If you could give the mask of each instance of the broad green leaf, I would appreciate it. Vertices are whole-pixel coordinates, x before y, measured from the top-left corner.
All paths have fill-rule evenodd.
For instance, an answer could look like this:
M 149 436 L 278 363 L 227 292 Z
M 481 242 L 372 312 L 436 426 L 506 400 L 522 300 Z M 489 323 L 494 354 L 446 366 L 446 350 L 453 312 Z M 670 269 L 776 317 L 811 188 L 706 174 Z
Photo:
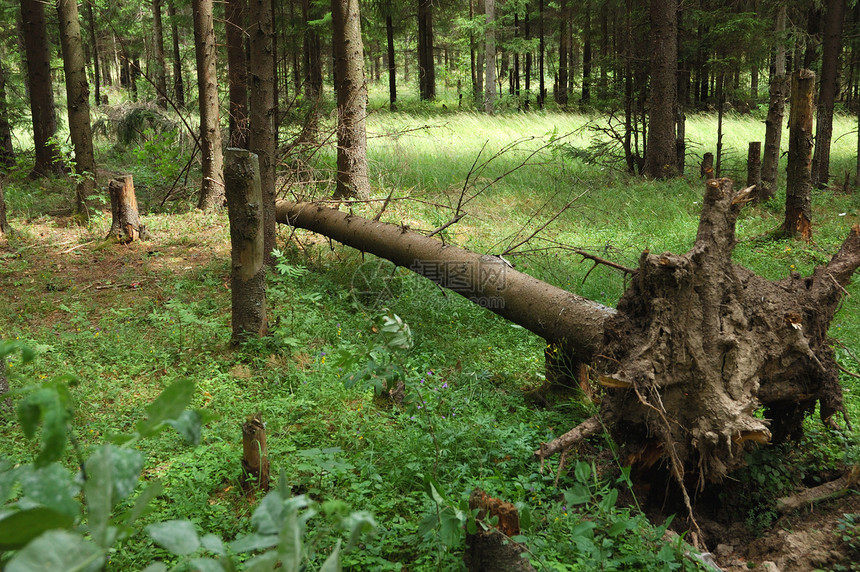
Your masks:
M 226 551 L 224 547 L 223 542 L 220 538 L 212 534 L 206 534 L 201 538 L 201 543 L 204 548 L 210 552 L 220 556 L 226 555 Z
M 299 522 L 297 509 L 288 509 L 285 517 L 284 524 L 279 536 L 278 553 L 281 562 L 286 572 L 300 572 L 303 553 L 303 531 Z
M 610 537 L 614 537 L 625 532 L 626 530 L 630 529 L 635 526 L 635 522 L 624 520 L 620 520 L 622 521 L 617 521 L 611 525 L 607 531 L 607 533 Z
M 31 466 L 22 467 L 19 474 L 23 495 L 31 501 L 74 517 L 80 514 L 80 504 L 75 497 L 79 491 L 79 487 L 73 483 L 71 473 L 59 463 L 52 463 L 46 466 L 37 469 Z
M 447 499 L 441 491 L 441 489 L 433 477 L 426 475 L 424 476 L 425 490 L 429 497 L 438 505 L 449 504 Z
M 160 481 L 154 481 L 149 484 L 138 496 L 135 500 L 135 504 L 127 514 L 124 524 L 129 528 L 139 518 L 150 510 L 149 503 L 155 498 L 163 492 L 164 488 Z
M 178 419 L 191 402 L 195 387 L 193 380 L 183 379 L 175 382 L 164 390 L 155 401 L 146 408 L 148 418 L 137 423 L 137 430 L 143 437 L 152 435 L 160 431 L 166 421 Z
M 459 546 L 463 538 L 463 526 L 464 522 L 459 519 L 449 510 L 442 511 L 440 519 L 440 537 L 442 541 L 448 548 L 453 549 Z
M 615 506 L 618 496 L 618 489 L 610 489 L 603 497 L 598 504 L 599 508 L 604 512 L 608 512 Z
M 195 558 L 190 561 L 190 570 L 197 572 L 224 572 L 224 568 L 218 560 L 210 558 Z
M 40 451 L 35 462 L 36 466 L 43 466 L 60 459 L 64 451 L 67 441 L 67 432 L 68 424 L 72 417 L 68 393 L 64 386 L 49 383 L 27 395 L 20 401 L 17 407 L 18 417 L 27 438 L 34 437 L 40 423 L 42 424 L 41 446 Z
M 285 510 L 284 501 L 280 494 L 276 491 L 270 491 L 262 500 L 259 505 L 254 511 L 251 518 L 251 523 L 255 530 L 261 535 L 267 535 L 278 534 L 282 528 L 285 516 Z
M 272 548 L 278 544 L 278 535 L 272 534 L 265 535 L 253 533 L 241 537 L 230 543 L 230 547 L 233 552 L 240 553 L 245 553 L 267 548 Z
M 320 568 L 320 572 L 341 572 L 340 554 L 341 540 L 338 540 L 332 552 Z
M 349 551 L 357 544 L 358 540 L 362 534 L 371 532 L 376 529 L 376 524 L 372 514 L 365 511 L 358 511 L 352 513 L 345 519 L 345 523 L 350 531 L 349 539 L 345 550 Z
M 179 418 L 172 420 L 166 420 L 165 422 L 176 430 L 188 443 L 196 446 L 200 443 L 203 422 L 201 414 L 195 410 L 185 410 L 180 414 Z
M 248 561 L 245 567 L 245 572 L 270 572 L 274 570 L 278 560 L 278 554 L 274 551 L 269 551 Z
M 109 523 L 110 515 L 114 505 L 128 496 L 134 490 L 143 466 L 143 457 L 139 452 L 127 449 L 121 449 L 109 444 L 98 448 L 85 462 L 86 480 L 84 488 L 87 505 L 88 526 L 93 538 L 100 546 L 107 547 L 111 545 L 113 540 Z
M 0 504 L 5 503 L 13 493 L 15 483 L 18 479 L 19 473 L 19 469 L 14 467 L 11 461 L 7 459 L 0 458 Z
M 95 545 L 77 533 L 63 530 L 54 530 L 45 533 L 15 554 L 6 567 L 6 572 L 96 572 L 102 569 L 105 559 L 104 553 Z
M 167 572 L 168 568 L 164 563 L 160 562 L 153 562 L 141 571 L 144 572 Z
M 565 491 L 564 496 L 566 503 L 573 506 L 586 503 L 591 500 L 591 491 L 584 484 L 577 483 L 572 488 Z
M 173 554 L 182 556 L 191 554 L 197 551 L 200 546 L 200 540 L 196 531 L 192 523 L 187 520 L 172 520 L 153 524 L 147 526 L 146 530 L 152 540 Z
M 572 529 L 571 533 L 571 537 L 575 539 L 578 537 L 593 538 L 594 534 L 594 530 L 597 526 L 595 522 L 589 521 L 583 521 L 578 524 Z
M 575 477 L 578 482 L 586 485 L 589 484 L 591 473 L 591 468 L 589 464 L 582 461 L 577 461 L 575 468 Z
M 71 527 L 74 523 L 74 518 L 68 514 L 46 507 L 35 507 L 29 509 L 12 512 L 4 516 L 0 522 L 0 550 L 18 549 L 23 547 L 46 531 Z

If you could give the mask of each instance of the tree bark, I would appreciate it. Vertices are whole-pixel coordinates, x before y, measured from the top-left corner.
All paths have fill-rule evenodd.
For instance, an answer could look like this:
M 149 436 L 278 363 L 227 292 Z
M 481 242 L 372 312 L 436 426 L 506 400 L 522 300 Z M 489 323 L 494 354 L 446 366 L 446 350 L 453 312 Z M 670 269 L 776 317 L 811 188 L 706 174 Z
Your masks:
M 812 235 L 811 214 L 811 190 L 812 186 L 811 171 L 813 136 L 813 95 L 815 83 L 815 74 L 811 70 L 803 69 L 795 72 L 792 76 L 791 105 L 789 123 L 789 145 L 787 175 L 785 220 L 783 226 L 784 235 L 790 237 L 800 236 L 804 240 L 809 241 Z
M 38 0 L 21 0 L 22 28 L 24 40 L 27 66 L 27 76 L 35 151 L 35 163 L 30 177 L 64 174 L 65 168 L 56 146 L 52 141 L 57 131 L 57 122 L 54 105 L 50 63 L 50 45 L 48 41 L 44 8 L 45 4 Z
M 761 178 L 761 142 L 748 142 L 747 176 L 746 183 L 747 187 L 755 187 L 753 192 L 756 200 L 760 200 Z
M 581 103 L 590 103 L 591 87 L 592 55 L 591 11 L 591 1 L 587 0 L 585 4 L 585 19 L 583 31 L 583 71 L 582 84 Z
M 229 147 L 247 149 L 249 137 L 248 96 L 248 71 L 246 63 L 245 43 L 246 29 L 245 25 L 248 0 L 227 0 L 224 5 L 225 14 L 226 42 L 226 49 L 228 64 L 229 98 Z M 270 70 L 267 75 L 272 75 Z
M 126 244 L 142 238 L 144 230 L 140 220 L 132 175 L 127 175 L 120 179 L 111 180 L 108 185 L 112 215 L 112 225 L 107 237 L 108 240 L 114 240 L 120 244 Z
M 230 225 L 232 270 L 231 277 L 232 321 L 232 343 L 237 344 L 246 339 L 266 335 L 268 329 L 266 313 L 266 303 L 262 195 L 257 155 L 243 149 L 229 148 L 226 155 L 227 159 L 225 173 L 226 195 Z
M 276 41 L 274 27 L 274 17 L 271 0 L 250 0 L 249 21 L 250 49 L 249 78 L 251 90 L 250 139 L 250 150 L 258 156 L 264 221 L 264 251 L 267 264 L 271 265 L 273 261 L 271 253 L 275 247 L 276 229 L 275 215 L 276 141 L 276 124 L 274 63 L 274 46 Z
M 156 105 L 161 108 L 167 110 L 167 104 L 166 63 L 164 52 L 163 27 L 161 10 L 162 0 L 152 0 L 153 20 L 154 68 L 152 73 L 156 92 Z
M 786 80 L 786 51 L 783 39 L 783 35 L 785 31 L 786 5 L 781 3 L 777 9 L 775 29 L 776 45 L 774 72 L 770 79 L 770 93 L 764 147 L 764 156 L 762 162 L 762 185 L 758 200 L 764 202 L 771 199 L 775 195 L 777 184 L 785 100 Z
M 605 320 L 614 314 L 613 310 L 572 293 L 545 283 L 517 271 L 496 256 L 482 256 L 406 229 L 400 226 L 368 220 L 316 204 L 277 201 L 276 218 L 278 222 L 320 233 L 346 245 L 384 258 L 424 276 L 497 314 L 518 324 L 548 341 L 570 349 L 580 361 L 590 362 L 601 339 Z
M 222 141 L 219 122 L 219 104 L 217 84 L 216 55 L 216 48 L 214 30 L 212 0 L 192 0 L 199 99 L 200 123 L 200 142 L 202 161 L 202 178 L 198 209 L 209 210 L 222 206 L 225 195 L 223 177 L 223 156 L 221 146 Z
M 6 89 L 6 70 L 1 60 L 0 62 L 0 167 L 12 167 L 15 162 L 15 156 L 9 119 L 9 110 Z
M 652 44 L 649 130 L 644 171 L 647 176 L 654 178 L 666 178 L 675 175 L 677 163 L 675 145 L 674 118 L 676 93 L 677 55 L 677 8 L 674 0 L 651 0 L 650 9 Z
M 100 51 L 97 37 L 95 20 L 93 15 L 92 4 L 89 2 L 84 2 L 85 7 L 89 34 L 89 39 L 91 46 L 94 71 L 93 75 L 94 85 L 94 102 L 97 107 L 102 104 L 101 88 L 100 65 Z
M 334 198 L 356 198 L 364 200 L 370 197 L 370 186 L 368 176 L 366 133 L 366 115 L 367 93 L 364 70 L 364 60 L 358 0 L 331 0 L 332 14 L 335 75 L 335 87 L 337 99 L 337 178 Z
M 539 70 L 539 85 L 538 106 L 541 110 L 544 108 L 546 92 L 545 83 L 545 50 L 546 52 L 545 41 L 544 0 L 538 0 L 539 4 L 539 54 L 538 58 Z
M 395 51 L 393 18 L 391 12 L 393 9 L 391 2 L 387 4 L 389 12 L 386 15 L 386 39 L 388 66 L 389 102 L 390 111 L 396 111 L 397 92 Z
M 176 13 L 174 4 L 174 0 L 167 0 L 168 14 L 171 25 L 172 47 L 173 71 L 173 81 L 174 97 L 177 107 L 182 108 L 185 106 L 184 84 L 182 74 L 182 70 L 181 57 L 179 47 L 179 37 L 178 26 L 176 20 Z
M 491 116 L 494 112 L 497 97 L 496 76 L 496 52 L 495 29 L 495 0 L 485 0 L 486 27 L 485 34 L 485 84 L 484 111 Z
M 515 505 L 489 496 L 481 489 L 474 489 L 469 498 L 469 510 L 477 512 L 475 519 L 477 523 L 476 532 L 466 534 L 466 548 L 464 554 L 464 563 L 468 572 L 535 572 L 533 567 L 523 555 L 528 551 L 525 546 L 510 539 L 520 534 L 519 515 Z
M 7 211 L 2 183 L 0 180 L 0 237 L 7 235 L 11 233 L 11 227 L 8 222 L 7 217 Z M 2 369 L 0 369 L 0 373 L 2 373 Z
M 435 80 L 434 44 L 433 23 L 433 13 L 432 0 L 418 0 L 418 40 L 419 94 L 421 100 L 434 100 L 436 91 Z
M 812 186 L 826 185 L 829 181 L 830 153 L 832 134 L 832 125 L 835 101 L 838 90 L 839 58 L 841 50 L 841 36 L 846 7 L 846 0 L 828 0 L 824 29 L 822 61 L 818 104 L 814 153 L 812 165 Z
M 95 163 L 90 119 L 89 90 L 86 74 L 84 51 L 76 0 L 58 0 L 57 7 L 65 77 L 69 129 L 75 155 L 74 169 L 77 176 L 76 195 L 76 209 L 79 214 L 85 214 L 85 201 L 93 192 L 95 181 Z
M 268 491 L 270 487 L 270 472 L 267 447 L 265 425 L 262 420 L 262 413 L 258 412 L 248 417 L 242 426 L 243 444 L 242 473 L 241 481 L 243 489 L 247 491 L 256 490 Z
M 570 47 L 570 35 L 569 30 L 571 13 L 567 0 L 559 0 L 559 48 L 558 71 L 557 80 L 555 84 L 555 101 L 560 105 L 565 107 L 568 103 L 568 58 Z

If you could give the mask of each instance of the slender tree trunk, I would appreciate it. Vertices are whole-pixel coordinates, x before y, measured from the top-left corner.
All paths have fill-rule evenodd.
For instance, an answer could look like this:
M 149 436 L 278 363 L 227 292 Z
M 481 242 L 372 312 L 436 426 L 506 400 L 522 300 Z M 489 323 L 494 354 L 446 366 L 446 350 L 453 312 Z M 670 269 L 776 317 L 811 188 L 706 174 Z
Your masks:
M 581 103 L 589 103 L 591 92 L 592 50 L 591 17 L 591 0 L 585 2 L 585 20 L 583 32 L 583 67 L 582 88 Z
M 213 11 L 212 0 L 192 0 L 194 20 L 195 50 L 196 55 L 200 118 L 200 143 L 202 159 L 202 175 L 201 190 L 197 208 L 204 210 L 210 210 L 221 206 L 224 201 L 223 160 L 219 119 L 219 104 L 217 84 L 216 55 L 216 47 L 213 23 Z
M 810 240 L 812 235 L 811 220 L 811 169 L 813 138 L 813 96 L 815 84 L 815 74 L 810 70 L 798 70 L 792 76 L 789 142 L 785 220 L 783 226 L 783 233 L 789 237 L 799 236 L 804 240 Z
M 419 81 L 419 95 L 422 100 L 431 100 L 435 98 L 435 65 L 434 56 L 433 13 L 432 0 L 418 0 L 418 47 Z
M 11 227 L 8 222 L 7 217 L 7 210 L 3 188 L 1 180 L 0 183 L 0 238 L 11 233 Z M 5 364 L 3 364 L 3 368 L 0 368 L 0 377 L 5 373 Z M 0 388 L 0 396 L 3 392 L 1 386 Z M 8 386 L 4 389 L 8 392 Z
M 777 38 L 774 62 L 774 71 L 770 79 L 770 86 L 769 107 L 766 122 L 766 131 L 764 145 L 764 155 L 762 161 L 762 185 L 758 194 L 758 200 L 762 202 L 769 200 L 775 195 L 778 178 L 778 172 L 785 101 L 785 93 L 787 85 L 786 76 L 786 50 L 783 40 L 786 18 L 786 7 L 783 3 L 777 9 L 775 28 L 775 34 Z
M 229 93 L 229 147 L 247 149 L 249 133 L 248 104 L 248 73 L 245 49 L 247 0 L 227 0 L 224 5 L 225 14 L 226 46 L 228 69 Z M 271 49 L 271 41 L 268 48 Z
M 305 32 L 304 42 L 305 72 L 305 94 L 312 107 L 309 125 L 315 125 L 318 114 L 318 101 L 322 94 L 322 65 L 321 42 L 319 35 L 309 24 Z M 322 16 L 318 12 L 316 5 L 312 5 L 309 0 L 302 0 L 303 19 L 307 22 Z
M 761 183 L 761 141 L 749 142 L 748 147 L 747 172 L 747 187 L 755 186 L 754 196 L 758 196 Z
M 50 45 L 48 41 L 44 8 L 45 4 L 38 0 L 21 0 L 22 25 L 26 56 L 28 76 L 28 84 L 35 150 L 35 163 L 30 177 L 64 174 L 64 166 L 56 147 L 52 142 L 57 130 L 57 121 L 55 113 L 50 64 Z
M 484 111 L 489 114 L 493 114 L 494 112 L 497 95 L 496 86 L 496 54 L 495 31 L 495 0 L 485 0 L 486 25 L 485 38 L 485 69 L 486 73 L 485 86 Z
M 675 0 L 651 0 L 650 10 L 652 43 L 650 108 L 648 145 L 645 160 L 645 175 L 655 178 L 665 178 L 675 174 L 677 163 L 675 145 L 674 119 L 677 81 L 677 8 Z
M 230 225 L 232 270 L 231 275 L 232 321 L 232 340 L 234 344 L 250 338 L 266 335 L 268 329 L 266 312 L 265 264 L 262 199 L 257 156 L 244 149 L 229 148 L 226 157 L 225 175 L 226 195 Z
M 601 33 L 600 46 L 600 57 L 599 61 L 600 67 L 600 72 L 598 80 L 598 97 L 602 99 L 606 97 L 608 85 L 608 70 L 611 57 L 609 50 L 609 31 L 608 8 L 608 2 L 603 2 L 600 7 L 599 16 Z
M 568 95 L 568 60 L 570 45 L 570 35 L 569 31 L 570 23 L 570 12 L 569 5 L 567 0 L 560 0 L 559 5 L 559 51 L 558 70 L 557 79 L 555 85 L 555 101 L 561 106 L 566 106 L 568 102 L 567 93 Z
M 9 110 L 6 92 L 6 71 L 1 57 L 0 58 L 0 167 L 10 167 L 14 165 L 15 161 L 15 157 L 9 119 Z M 3 53 L 2 47 L 0 48 L 0 57 Z
M 677 23 L 676 50 L 679 55 L 679 62 L 680 66 L 676 73 L 677 79 L 675 108 L 676 131 L 675 140 L 676 162 L 677 173 L 682 176 L 685 171 L 686 143 L 685 138 L 686 117 L 685 110 L 688 94 L 690 79 L 689 60 L 685 57 L 680 57 L 683 37 L 683 0 L 677 0 Z
M 718 108 L 718 117 L 717 134 L 716 155 L 715 178 L 719 178 L 721 175 L 723 140 L 723 124 L 725 104 L 725 74 L 721 71 L 717 76 L 715 88 Z
M 394 40 L 394 33 L 393 18 L 390 12 L 394 9 L 389 1 L 388 8 L 389 12 L 386 15 L 386 34 L 387 48 L 388 70 L 389 96 L 389 105 L 391 111 L 395 111 L 396 107 L 397 93 L 395 47 Z M 471 56 L 474 58 L 474 51 Z M 474 68 L 474 60 L 472 63 Z M 474 69 L 473 71 L 473 79 L 474 77 Z
M 162 15 L 161 12 L 162 0 L 153 0 L 152 4 L 153 16 L 153 22 L 154 64 L 153 78 L 156 90 L 156 104 L 163 109 L 167 109 L 166 61 L 165 60 L 164 49 Z
M 57 7 L 66 87 L 69 130 L 75 153 L 75 172 L 77 176 L 76 195 L 76 208 L 78 213 L 85 214 L 85 200 L 93 193 L 95 178 L 95 163 L 90 119 L 89 90 L 86 74 L 85 60 L 77 4 L 76 0 L 58 0 Z
M 358 0 L 331 0 L 332 15 L 336 97 L 338 122 L 337 127 L 337 186 L 334 194 L 335 198 L 348 198 L 355 197 L 361 200 L 369 198 L 370 190 L 368 175 L 365 117 L 366 119 L 367 88 L 365 79 L 363 50 Z
M 99 106 L 102 102 L 101 91 L 100 62 L 100 52 L 98 44 L 95 21 L 93 15 L 92 4 L 89 2 L 84 2 L 89 34 L 89 39 L 92 51 L 92 57 L 94 69 L 93 77 L 94 83 L 95 106 Z
M 839 58 L 841 50 L 841 40 L 843 21 L 846 8 L 846 0 L 828 0 L 824 29 L 822 63 L 818 104 L 814 154 L 812 165 L 812 186 L 826 185 L 829 180 L 830 152 L 832 134 L 832 125 L 835 101 L 838 92 Z
M 546 48 L 545 44 L 544 11 L 544 0 L 539 0 L 539 86 L 538 105 L 540 109 L 544 109 L 546 91 L 545 84 L 545 54 Z
M 532 50 L 529 48 L 525 55 L 525 67 L 524 71 L 525 77 L 525 96 L 523 104 L 524 110 L 528 110 L 530 106 L 531 90 L 532 56 Z M 531 36 L 530 21 L 530 3 L 527 1 L 525 16 L 524 27 L 526 44 L 530 45 Z
M 174 97 L 176 105 L 181 108 L 185 106 L 185 101 L 184 84 L 182 74 L 182 66 L 179 45 L 179 37 L 178 26 L 176 20 L 176 13 L 174 4 L 174 0 L 167 0 L 168 14 L 171 25 L 173 64 L 173 79 Z
M 275 190 L 276 167 L 276 124 L 274 62 L 274 46 L 276 42 L 272 4 L 270 0 L 249 0 L 249 31 L 250 41 L 249 58 L 250 108 L 250 150 L 257 155 L 258 159 L 263 206 L 264 254 L 267 264 L 273 264 L 272 251 L 275 247 L 276 229 L 274 214 L 276 189 Z

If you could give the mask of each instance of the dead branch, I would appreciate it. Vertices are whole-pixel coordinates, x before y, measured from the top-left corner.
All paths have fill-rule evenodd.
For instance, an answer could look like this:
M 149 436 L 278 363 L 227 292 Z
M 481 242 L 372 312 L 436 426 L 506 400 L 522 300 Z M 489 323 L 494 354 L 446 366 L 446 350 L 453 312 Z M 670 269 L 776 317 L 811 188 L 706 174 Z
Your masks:
M 860 466 L 853 466 L 842 476 L 835 480 L 815 487 L 809 488 L 790 496 L 777 499 L 777 510 L 782 514 L 786 514 L 795 510 L 844 495 L 860 481 Z

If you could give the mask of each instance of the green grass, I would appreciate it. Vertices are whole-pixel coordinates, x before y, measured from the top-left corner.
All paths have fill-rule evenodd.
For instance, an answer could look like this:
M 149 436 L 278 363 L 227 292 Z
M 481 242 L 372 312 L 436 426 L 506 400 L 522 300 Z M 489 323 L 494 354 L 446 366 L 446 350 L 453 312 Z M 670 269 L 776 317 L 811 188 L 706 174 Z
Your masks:
M 355 570 L 456 569 L 463 545 L 447 543 L 439 528 L 418 525 L 438 509 L 425 492 L 425 477 L 433 476 L 452 503 L 466 498 L 475 486 L 516 504 L 532 521 L 522 534 L 536 564 L 547 570 L 590 570 L 593 557 L 582 522 L 621 523 L 625 533 L 605 540 L 617 551 L 656 555 L 661 547 L 655 531 L 635 509 L 611 506 L 611 488 L 627 491 L 624 483 L 564 474 L 556 487 L 553 461 L 542 474 L 531 452 L 589 415 L 593 406 L 573 400 L 552 410 L 537 410 L 526 404 L 522 392 L 542 382 L 544 341 L 401 269 L 390 278 L 395 296 L 384 305 L 409 324 L 415 344 L 408 350 L 387 349 L 379 331 L 383 307 L 367 308 L 351 292 L 352 275 L 372 258 L 301 232 L 284 249 L 285 274 L 269 276 L 271 336 L 234 350 L 229 347 L 229 259 L 226 214 L 165 214 L 156 205 L 165 190 L 153 162 L 129 166 L 149 182 L 139 190 L 152 242 L 105 250 L 94 248 L 110 224 L 106 216 L 95 216 L 86 228 L 58 228 L 59 220 L 43 214 L 71 200 L 73 189 L 65 181 L 30 182 L 13 175 L 5 186 L 13 226 L 22 231 L 0 251 L 0 338 L 22 340 L 39 352 L 34 364 L 11 364 L 15 387 L 68 371 L 78 376 L 76 430 L 84 446 L 94 445 L 112 433 L 129 430 L 160 391 L 176 379 L 190 377 L 197 383 L 194 405 L 216 413 L 197 448 L 186 448 L 177 435 L 165 433 L 146 442 L 145 479 L 161 479 L 166 487 L 148 521 L 191 517 L 198 529 L 229 539 L 250 530 L 248 518 L 256 502 L 239 491 L 240 422 L 257 410 L 266 421 L 271 465 L 300 494 L 345 501 L 352 509 L 373 511 L 380 529 L 345 560 Z M 368 120 L 370 160 L 378 198 L 408 196 L 422 201 L 392 201 L 382 219 L 427 229 L 447 223 L 476 157 L 488 159 L 516 141 L 471 178 L 469 196 L 506 172 L 512 172 L 473 198 L 464 209 L 469 215 L 445 232 L 445 238 L 478 251 L 499 253 L 528 235 L 569 200 L 574 204 L 512 260 L 522 270 L 606 304 L 614 304 L 624 289 L 624 275 L 605 267 L 594 268 L 568 252 L 543 250 L 554 242 L 585 249 L 632 267 L 642 250 L 683 252 L 693 244 L 703 185 L 694 175 L 667 182 L 651 182 L 572 159 L 568 145 L 586 147 L 589 138 L 577 132 L 589 118 L 550 112 L 488 116 L 431 109 L 419 116 L 374 112 Z M 814 244 L 762 239 L 781 222 L 779 203 L 747 209 L 738 223 L 737 261 L 772 279 L 796 270 L 806 273 L 833 253 L 858 217 L 856 196 L 817 190 L 814 197 Z M 364 364 L 369 353 L 404 370 L 408 398 L 403 407 L 381 406 L 367 387 L 344 388 L 344 379 Z M 154 558 L 172 558 L 140 532 L 112 555 L 108 570 L 141 569 Z M 738 168 L 749 141 L 763 139 L 763 122 L 747 117 L 728 116 L 725 128 L 730 168 Z M 856 356 L 860 334 L 855 284 L 830 332 Z M 806 467 L 841 464 L 847 442 L 815 428 Z M 18 463 L 32 458 L 33 450 L 14 421 L 0 420 L 1 453 Z M 716 130 L 713 117 L 695 115 L 687 124 L 693 152 L 713 148 Z M 834 145 L 834 175 L 853 164 L 850 136 Z M 860 383 L 844 375 L 847 405 L 855 420 L 860 412 Z M 337 535 L 311 528 L 309 536 L 325 554 Z M 101 155 L 119 168 L 135 151 L 104 148 Z M 588 501 L 574 508 L 563 492 L 588 490 Z M 837 117 L 835 138 L 853 128 L 853 119 Z M 331 150 L 323 150 L 317 168 L 331 169 Z M 860 369 L 843 349 L 836 349 L 848 370 Z M 359 214 L 375 214 L 381 203 L 355 207 Z M 342 368 L 344 356 L 352 357 L 356 365 Z M 677 558 L 672 547 L 661 558 Z M 605 449 L 600 439 L 589 447 Z M 520 166 L 534 149 L 540 152 Z

